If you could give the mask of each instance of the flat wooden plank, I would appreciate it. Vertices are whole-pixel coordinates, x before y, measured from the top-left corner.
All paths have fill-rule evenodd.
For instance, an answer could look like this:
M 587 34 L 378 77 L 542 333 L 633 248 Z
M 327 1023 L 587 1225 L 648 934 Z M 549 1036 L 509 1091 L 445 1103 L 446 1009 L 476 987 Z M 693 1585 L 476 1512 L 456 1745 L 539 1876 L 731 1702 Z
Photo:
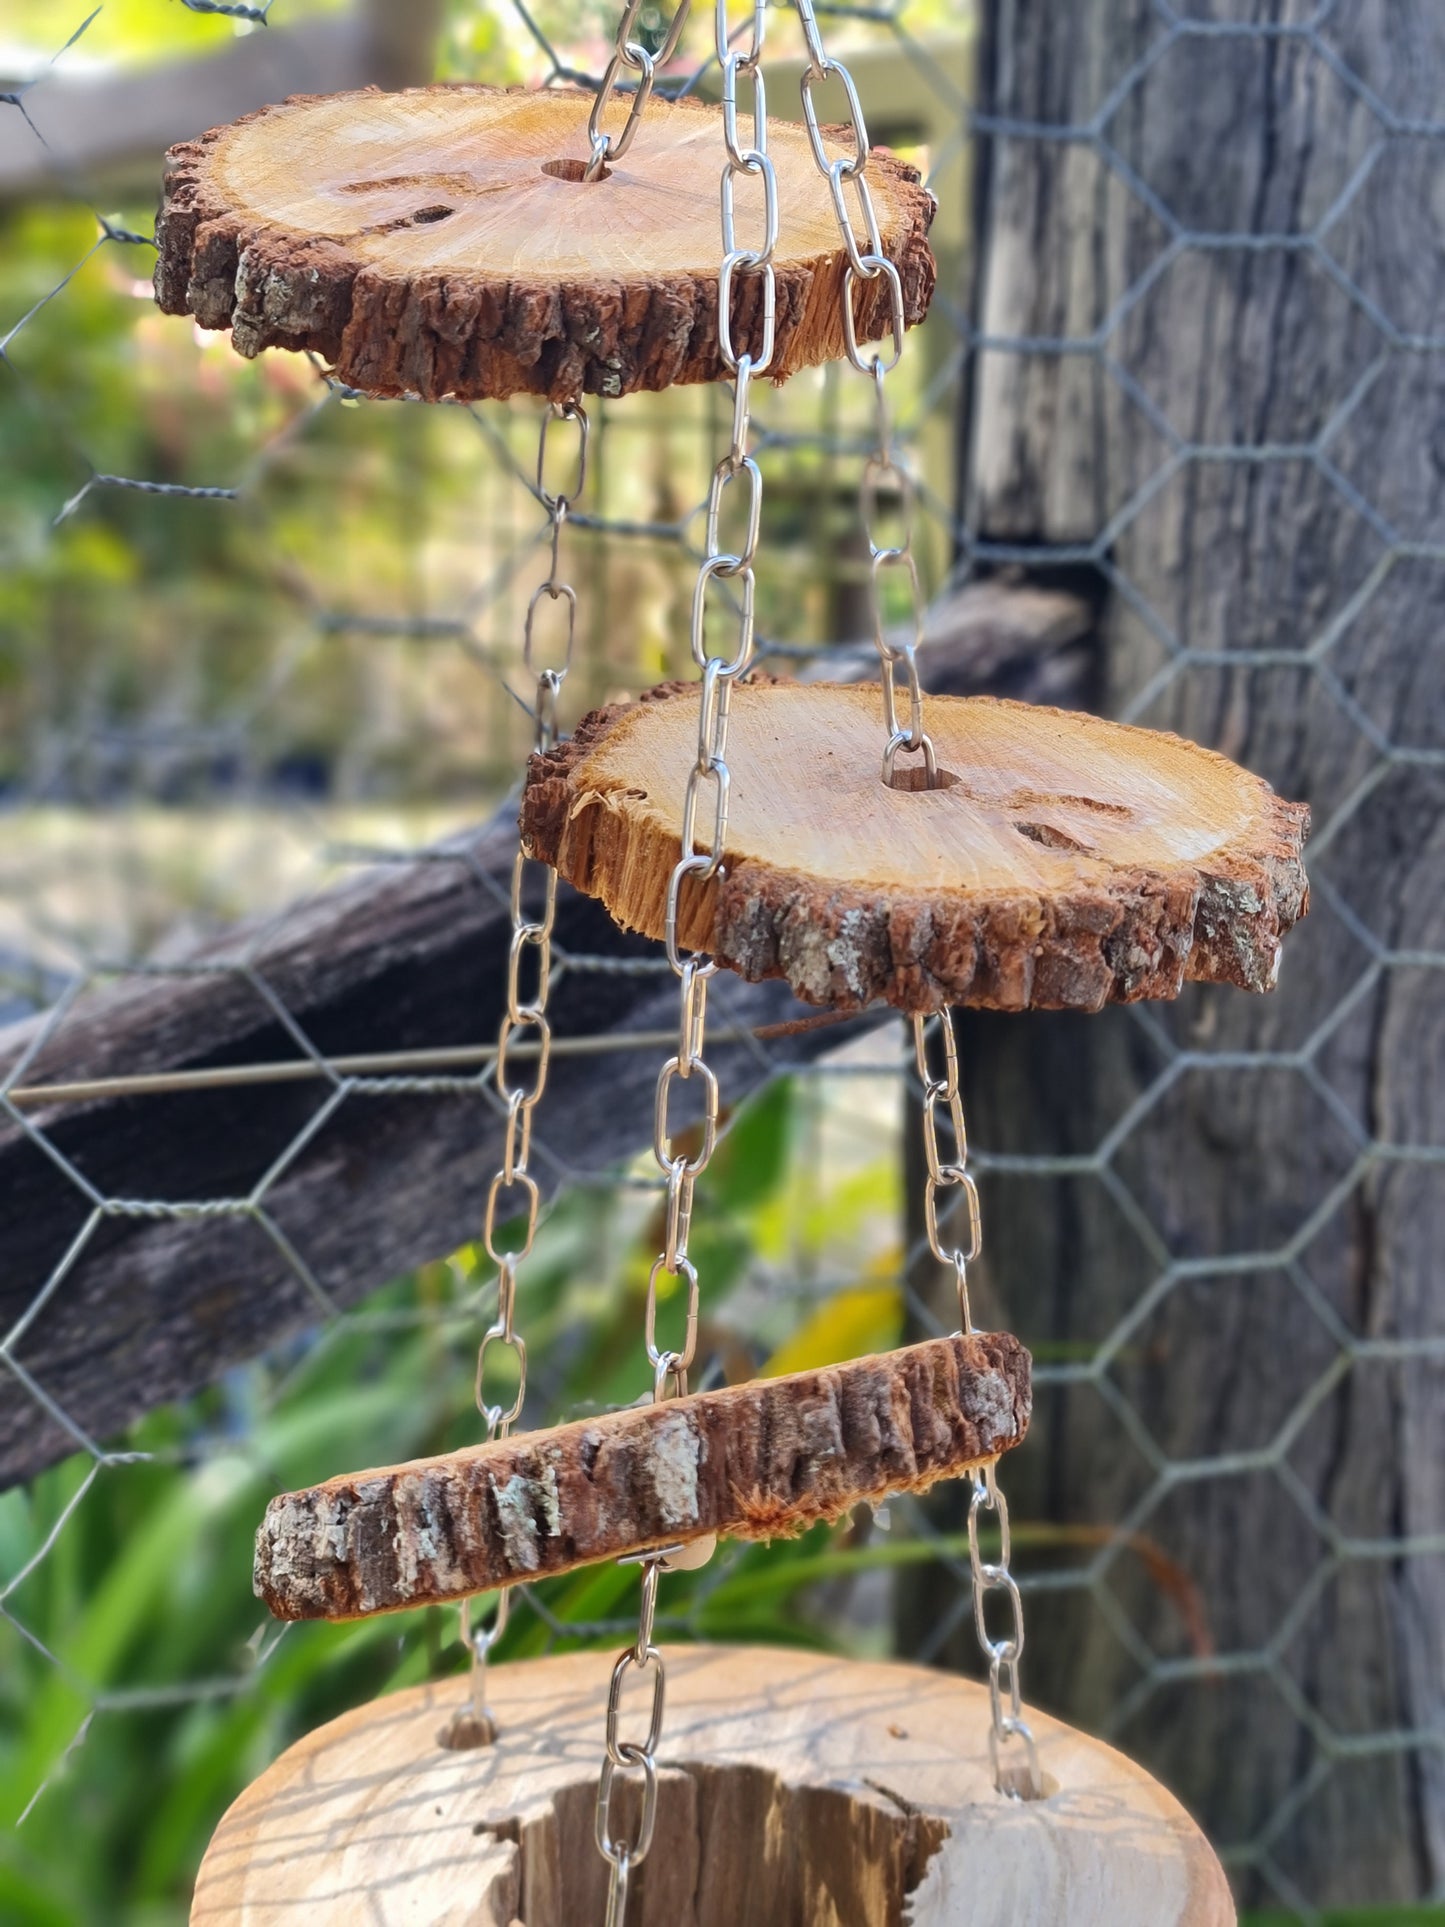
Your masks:
M 917 1491 L 995 1457 L 1024 1438 L 1031 1405 L 1030 1360 L 1022 1345 L 1008 1333 L 940 1339 L 834 1366 L 641 1406 L 408 1464 L 347 1475 L 272 1500 L 257 1537 L 254 1588 L 278 1617 L 344 1619 L 438 1602 L 713 1533 L 760 1540 L 786 1536 L 894 1491 Z
M 912 1013 L 953 1005 L 1096 1010 L 1106 1002 L 1176 997 L 1186 980 L 1222 981 L 1260 992 L 1274 985 L 1282 938 L 1308 905 L 1301 853 L 1309 813 L 1221 755 L 1177 737 L 1061 710 L 982 697 L 931 697 L 924 710 L 943 782 L 935 789 L 890 787 L 881 779 L 882 705 L 877 686 L 752 681 L 735 688 L 727 756 L 732 783 L 723 874 L 683 884 L 678 936 L 752 981 L 781 976 L 806 1001 L 849 1010 L 880 999 Z M 531 759 L 521 812 L 525 844 L 628 928 L 662 938 L 687 780 L 696 755 L 697 686 L 675 683 L 588 716 L 570 741 Z M 918 762 L 900 756 L 899 775 L 922 775 Z M 710 789 L 700 828 L 711 825 Z
M 347 383 L 374 395 L 477 399 L 530 391 L 560 400 L 718 379 L 725 371 L 718 339 L 719 181 L 725 156 L 721 110 L 698 101 L 651 99 L 634 143 L 603 179 L 581 180 L 592 96 L 580 91 L 439 86 L 297 98 L 174 148 L 158 230 L 157 298 L 168 313 L 191 313 L 204 327 L 230 328 L 236 349 L 250 356 L 269 346 L 317 350 Z M 772 121 L 767 129 L 780 209 L 772 379 L 845 353 L 842 304 L 846 268 L 829 191 L 800 126 Z M 926 314 L 936 274 L 926 237 L 935 204 L 912 167 L 876 148 L 868 172 L 883 250 L 898 266 L 907 325 Z M 738 274 L 731 322 L 736 352 L 763 351 L 762 276 Z M 882 274 L 854 289 L 858 339 L 874 340 L 891 328 L 889 281 Z M 736 196 L 740 234 L 761 231 L 760 189 Z M 843 159 L 849 147 L 830 139 L 827 152 Z
M 987 1757 L 988 1694 L 980 1684 L 911 1666 L 855 1663 L 796 1651 L 698 1646 L 666 1649 L 667 1691 L 655 1847 L 634 1878 L 628 1927 L 1035 1927 L 1233 1927 L 1229 1885 L 1199 1830 L 1172 1796 L 1116 1751 L 1030 1708 L 1049 1797 L 1021 1805 L 994 1791 Z M 602 1920 L 606 1870 L 591 1837 L 611 1653 L 583 1653 L 502 1666 L 488 1674 L 499 1739 L 483 1751 L 449 1752 L 436 1741 L 467 1692 L 455 1679 L 387 1697 L 335 1720 L 292 1746 L 238 1800 L 222 1821 L 200 1868 L 191 1918 L 196 1927 L 343 1927 L 455 1922 L 456 1927 L 573 1927 Z M 618 1822 L 635 1824 L 628 1776 L 618 1776 Z M 646 1717 L 646 1687 L 625 1705 L 623 1733 Z

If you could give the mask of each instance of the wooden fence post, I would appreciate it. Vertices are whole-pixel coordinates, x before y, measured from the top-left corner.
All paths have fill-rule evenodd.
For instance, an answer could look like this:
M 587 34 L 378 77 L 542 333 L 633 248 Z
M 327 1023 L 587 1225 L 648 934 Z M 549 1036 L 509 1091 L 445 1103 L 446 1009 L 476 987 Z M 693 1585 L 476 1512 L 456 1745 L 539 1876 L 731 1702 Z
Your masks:
M 1420 1899 L 1445 1879 L 1445 1557 L 1445 1329 L 1438 1278 L 1445 1205 L 1439 960 L 1445 948 L 1445 796 L 1438 621 L 1445 473 L 1439 454 L 1445 359 L 1428 351 L 1445 311 L 1445 257 L 1431 211 L 1445 168 L 1437 106 L 1445 67 L 1445 12 L 1372 0 L 1325 15 L 1308 0 L 1255 0 L 1223 10 L 1104 0 L 1084 8 L 990 0 L 982 43 L 978 331 L 965 422 L 963 521 L 984 570 L 1019 551 L 1037 582 L 1093 559 L 1104 591 L 1099 637 L 1106 708 L 1220 747 L 1315 809 L 1314 913 L 1292 942 L 1276 997 L 1197 992 L 1149 1018 L 967 1018 L 965 1078 L 976 1142 L 994 1153 L 1100 1160 L 1070 1172 L 985 1179 L 981 1322 L 1006 1323 L 1036 1349 L 1035 1432 L 1007 1470 L 1015 1520 L 1051 1523 L 1021 1564 L 1083 1573 L 1122 1521 L 1125 1539 L 1081 1590 L 1033 1594 L 1024 1690 L 1065 1716 L 1104 1725 L 1183 1797 L 1223 1849 L 1239 1848 L 1244 1898 L 1323 1905 Z M 911 1580 L 900 1614 L 903 1651 L 917 1650 L 944 1602 Z

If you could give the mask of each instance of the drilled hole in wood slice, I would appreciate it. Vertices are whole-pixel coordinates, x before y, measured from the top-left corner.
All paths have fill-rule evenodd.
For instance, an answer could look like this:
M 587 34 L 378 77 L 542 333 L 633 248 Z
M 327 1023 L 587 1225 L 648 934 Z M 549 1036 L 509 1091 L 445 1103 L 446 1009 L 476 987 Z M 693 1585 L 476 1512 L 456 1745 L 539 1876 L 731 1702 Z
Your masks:
M 545 175 L 572 183 L 592 184 L 611 178 L 612 170 L 605 165 L 588 181 L 587 162 L 574 158 L 561 158 L 544 163 L 541 170 Z
M 987 1689 L 975 1683 L 906 1666 L 854 1663 L 802 1652 L 704 1647 L 666 1648 L 667 1696 L 655 1850 L 638 1871 L 630 1927 L 961 1927 L 1008 1927 L 1066 1920 L 1069 1927 L 1228 1927 L 1234 1918 L 1226 1880 L 1201 1835 L 1172 1797 L 1121 1755 L 1030 1708 L 1050 1797 L 1026 1804 L 1000 1797 L 990 1781 Z M 286 1927 L 303 1910 L 315 1927 L 464 1919 L 476 1927 L 567 1927 L 601 1918 L 606 1870 L 592 1836 L 610 1654 L 590 1653 L 497 1666 L 488 1685 L 500 1729 L 495 1747 L 463 1755 L 438 1748 L 434 1735 L 467 1690 L 461 1679 L 401 1693 L 345 1715 L 293 1745 L 244 1793 L 222 1822 L 200 1868 L 191 1920 L 206 1927 Z M 636 1819 L 634 1775 L 618 1774 L 615 1815 L 626 1825 Z
M 442 87 L 293 99 L 173 149 L 157 233 L 156 296 L 163 309 L 230 332 L 242 355 L 277 346 L 324 354 L 345 383 L 368 394 L 473 399 L 529 392 L 563 400 L 717 379 L 718 181 L 724 154 L 720 108 L 654 98 L 624 161 L 612 167 L 605 194 L 579 199 L 590 93 Z M 844 254 L 830 196 L 799 125 L 768 124 L 780 209 L 773 378 L 843 355 Z M 933 207 L 913 168 L 876 148 L 867 173 L 884 251 L 900 270 L 907 326 L 924 318 L 935 272 L 926 237 Z M 891 329 L 889 278 L 880 274 L 853 290 L 858 339 L 879 340 Z M 761 341 L 762 276 L 738 276 L 732 326 L 737 347 Z M 452 210 L 445 218 L 417 219 L 433 206 Z M 849 151 L 829 138 L 829 155 Z
M 445 1750 L 460 1751 L 474 1750 L 491 1746 L 496 1741 L 496 1726 L 492 1719 L 480 1716 L 469 1710 L 459 1710 L 457 1714 L 437 1731 L 437 1745 Z
M 960 1003 L 1000 1008 L 1098 1008 L 1107 1001 L 1176 997 L 1186 979 L 1221 981 L 1260 992 L 1273 986 L 1283 936 L 1305 911 L 1308 895 L 1301 854 L 1309 813 L 1224 757 L 1170 735 L 1111 723 L 1093 716 L 986 698 L 928 698 L 924 719 L 940 765 L 959 780 L 924 799 L 880 781 L 881 696 L 877 687 L 756 681 L 735 687 L 729 738 L 730 808 L 724 874 L 683 883 L 677 939 L 753 980 L 782 975 L 805 1001 L 847 1010 L 879 999 L 916 1013 Z M 604 905 L 622 926 L 662 938 L 687 776 L 695 756 L 697 688 L 674 684 L 587 717 L 570 742 L 530 761 L 521 820 L 527 848 Z M 897 762 L 915 783 L 918 763 Z
M 889 780 L 889 787 L 896 791 L 912 794 L 923 794 L 934 793 L 956 787 L 962 780 L 956 773 L 941 767 L 937 769 L 934 780 L 930 782 L 926 767 L 922 764 L 905 765 L 896 762 Z

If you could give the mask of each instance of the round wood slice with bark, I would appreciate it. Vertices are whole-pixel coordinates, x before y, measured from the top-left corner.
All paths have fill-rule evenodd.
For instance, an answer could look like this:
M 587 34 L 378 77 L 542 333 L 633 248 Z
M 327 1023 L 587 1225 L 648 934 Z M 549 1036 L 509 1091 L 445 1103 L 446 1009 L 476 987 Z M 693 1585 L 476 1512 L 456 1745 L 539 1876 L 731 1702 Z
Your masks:
M 250 357 L 270 346 L 319 352 L 347 385 L 371 395 L 474 400 L 528 392 L 559 400 L 715 380 L 726 372 L 718 345 L 719 183 L 724 156 L 721 110 L 700 102 L 652 99 L 629 151 L 598 180 L 584 181 L 589 93 L 438 85 L 388 95 L 375 90 L 287 100 L 173 148 L 157 232 L 156 296 L 162 309 L 231 333 L 236 350 Z M 774 380 L 845 353 L 842 308 L 846 263 L 830 195 L 801 126 L 770 121 L 768 134 L 779 199 Z M 868 172 L 884 252 L 899 270 L 907 326 L 926 314 L 936 273 L 926 238 L 934 204 L 914 168 L 876 148 Z M 732 342 L 738 354 L 763 347 L 762 275 L 740 270 L 733 281 Z M 860 342 L 887 334 L 892 313 L 888 278 L 880 273 L 854 286 L 854 322 Z M 761 186 L 742 180 L 735 195 L 741 245 L 761 236 Z M 824 135 L 828 153 L 845 159 L 849 146 Z
M 931 698 L 925 714 L 940 765 L 937 788 L 911 787 L 917 771 L 898 763 L 896 786 L 883 782 L 881 696 L 877 686 L 753 681 L 735 688 L 729 744 L 730 804 L 725 863 L 719 876 L 685 879 L 679 901 L 678 940 L 754 981 L 781 975 L 805 1001 L 848 1010 L 880 999 L 914 1014 L 953 1005 L 1094 1010 L 1108 1002 L 1175 997 L 1190 978 L 1267 991 L 1277 979 L 1281 939 L 1308 906 L 1301 852 L 1309 813 L 1224 757 L 1169 734 L 1111 723 L 1087 714 L 987 698 Z M 525 847 L 605 906 L 620 926 L 663 938 L 670 876 L 679 858 L 684 789 L 696 754 L 698 688 L 672 684 L 587 717 L 571 740 L 531 759 L 520 815 Z M 710 787 L 698 823 L 712 825 Z
M 658 1784 L 655 1849 L 632 1871 L 632 1927 L 960 1927 L 1053 1927 L 1233 1927 L 1228 1881 L 1198 1828 L 1174 1798 L 1122 1754 L 1030 1708 L 1046 1797 L 1014 1801 L 996 1791 L 989 1760 L 987 1688 L 946 1673 L 758 1647 L 667 1647 L 667 1728 Z M 480 1751 L 452 1750 L 442 1739 L 466 1699 L 465 1683 L 451 1679 L 381 1698 L 305 1735 L 245 1790 L 221 1822 L 199 1870 L 191 1916 L 194 1927 L 276 1927 L 462 1921 L 482 1927 L 571 1927 L 603 1919 L 608 1870 L 593 1837 L 611 1654 L 577 1653 L 494 1667 L 487 1682 L 498 1738 Z M 636 1829 L 638 1775 L 618 1774 L 612 1808 L 619 1828 Z

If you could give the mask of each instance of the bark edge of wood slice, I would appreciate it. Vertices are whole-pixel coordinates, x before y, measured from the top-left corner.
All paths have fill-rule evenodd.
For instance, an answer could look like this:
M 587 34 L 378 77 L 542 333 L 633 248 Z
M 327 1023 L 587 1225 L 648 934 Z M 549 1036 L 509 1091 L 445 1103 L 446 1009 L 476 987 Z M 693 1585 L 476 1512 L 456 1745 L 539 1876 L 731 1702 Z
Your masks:
M 156 300 L 167 314 L 190 314 L 206 329 L 230 329 L 234 347 L 248 358 L 273 345 L 323 355 L 343 383 L 372 396 L 472 400 L 529 392 L 560 401 L 718 379 L 725 371 L 717 342 L 721 109 L 696 101 L 651 100 L 632 148 L 605 179 L 588 184 L 566 175 L 586 157 L 589 92 L 440 85 L 386 95 L 373 88 L 327 96 L 296 96 L 171 148 L 157 232 Z M 800 125 L 768 123 L 782 218 L 777 250 L 775 379 L 845 353 L 841 309 L 846 266 L 829 195 Z M 935 204 L 914 168 L 876 147 L 868 169 L 884 251 L 899 269 L 907 326 L 926 315 L 936 274 L 926 237 Z M 734 286 L 734 347 L 761 347 L 761 277 L 740 272 Z M 855 321 L 860 342 L 889 333 L 890 292 L 882 274 L 855 287 Z M 739 234 L 747 245 L 756 195 L 737 187 Z
M 1309 904 L 1302 854 L 1309 813 L 1221 755 L 1170 734 L 992 697 L 932 697 L 924 710 L 946 786 L 928 792 L 888 788 L 881 779 L 882 701 L 877 686 L 755 680 L 735 687 L 729 737 L 730 815 L 722 877 L 683 883 L 678 940 L 753 981 L 782 976 L 804 1001 L 846 1010 L 882 1000 L 914 1014 L 961 1003 L 999 1009 L 1100 1009 L 1106 1002 L 1176 997 L 1187 980 L 1223 982 L 1260 993 L 1275 985 L 1282 939 Z M 622 927 L 662 939 L 669 879 L 678 858 L 684 785 L 696 751 L 697 685 L 674 683 L 590 714 L 571 739 L 530 759 L 520 815 L 524 846 L 602 904 Z
M 1201 1832 L 1174 1798 L 1121 1753 L 1029 1708 L 1048 1797 L 1024 1804 L 998 1795 L 989 1777 L 987 1688 L 914 1665 L 866 1663 L 783 1649 L 704 1646 L 666 1648 L 667 1704 L 659 1774 L 656 1849 L 633 1874 L 632 1927 L 789 1927 L 823 1917 L 884 1927 L 1003 1927 L 1061 1921 L 1079 1927 L 1234 1927 L 1228 1882 Z M 494 1666 L 487 1681 L 499 1738 L 477 1751 L 449 1751 L 438 1739 L 467 1698 L 464 1679 L 411 1688 L 345 1714 L 295 1743 L 241 1794 L 220 1823 L 199 1869 L 191 1920 L 198 1927 L 287 1927 L 301 1909 L 320 1927 L 357 1921 L 464 1921 L 483 1927 L 568 1927 L 602 1918 L 606 1871 L 592 1834 L 611 1654 L 594 1651 Z M 635 1776 L 618 1774 L 613 1814 L 631 1838 L 636 1825 Z
M 1011 1334 L 975 1334 L 934 1340 L 841 1364 L 616 1411 L 422 1460 L 342 1476 L 271 1500 L 257 1536 L 253 1588 L 279 1619 L 351 1618 L 448 1600 L 713 1533 L 753 1539 L 783 1538 L 894 1491 L 918 1491 L 996 1457 L 1026 1434 L 1031 1406 L 1030 1355 Z

